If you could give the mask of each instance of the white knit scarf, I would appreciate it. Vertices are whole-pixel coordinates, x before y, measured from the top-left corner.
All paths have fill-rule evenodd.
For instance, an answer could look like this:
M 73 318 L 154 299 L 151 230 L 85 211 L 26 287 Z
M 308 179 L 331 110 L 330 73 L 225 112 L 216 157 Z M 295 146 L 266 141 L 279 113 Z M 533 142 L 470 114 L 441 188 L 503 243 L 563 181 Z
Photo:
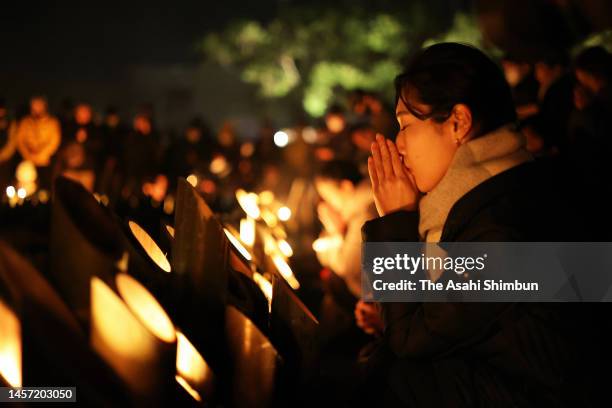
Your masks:
M 487 134 L 467 142 L 459 147 L 445 175 L 437 185 L 420 200 L 419 207 L 420 218 L 419 227 L 419 233 L 422 239 L 427 242 L 439 242 L 445 222 L 452 207 L 458 200 L 471 190 L 488 179 L 504 171 L 528 161 L 533 160 L 532 156 L 525 148 L 526 143 L 523 134 L 515 130 L 513 125 L 505 125 Z

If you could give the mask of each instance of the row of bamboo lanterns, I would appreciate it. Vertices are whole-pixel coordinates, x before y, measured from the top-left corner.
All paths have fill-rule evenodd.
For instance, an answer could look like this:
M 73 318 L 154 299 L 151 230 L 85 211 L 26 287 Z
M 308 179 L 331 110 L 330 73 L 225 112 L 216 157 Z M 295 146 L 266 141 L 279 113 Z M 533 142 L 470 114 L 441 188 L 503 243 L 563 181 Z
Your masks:
M 231 227 L 222 229 L 202 199 L 184 180 L 180 183 L 174 227 L 167 225 L 163 231 L 171 246 L 172 262 L 146 231 L 133 221 L 122 223 L 83 189 L 68 180 L 58 179 L 52 211 L 49 278 L 77 319 L 78 325 L 88 334 L 91 347 L 126 384 L 134 401 L 155 405 L 168 396 L 158 399 L 160 389 L 167 389 L 168 379 L 172 378 L 196 402 L 213 400 L 218 378 L 200 350 L 214 360 L 220 344 L 207 345 L 211 337 L 226 338 L 225 353 L 233 354 L 231 390 L 237 390 L 234 402 L 244 406 L 264 406 L 270 404 L 280 356 L 271 342 L 243 312 L 226 302 L 227 265 L 250 278 L 259 287 L 268 303 L 268 313 L 273 316 L 273 288 L 283 287 L 275 276 L 281 276 L 295 290 L 300 286 L 286 260 L 293 254 L 278 220 L 287 219 L 291 214 L 282 206 L 277 208 L 276 217 L 270 217 L 271 209 L 276 204 L 268 192 L 257 195 L 239 191 L 236 197 L 248 216 L 241 221 L 240 233 L 230 233 Z M 20 356 L 20 317 L 7 305 L 0 302 L 0 374 L 10 385 L 21 385 L 23 364 Z M 270 325 L 270 335 L 308 326 L 310 340 L 317 321 L 293 294 L 287 292 L 280 298 L 281 314 L 286 313 L 289 324 Z M 207 312 L 200 323 L 185 318 L 185 309 L 191 306 L 203 307 Z M 264 241 L 263 252 L 256 251 L 257 241 Z M 186 287 L 190 287 L 188 300 L 181 299 Z M 264 273 L 273 264 L 278 274 Z M 220 372 L 225 368 L 216 361 Z M 230 241 L 235 248 L 228 251 Z M 263 261 L 263 268 L 254 263 Z M 229 240 L 223 245 L 224 234 Z

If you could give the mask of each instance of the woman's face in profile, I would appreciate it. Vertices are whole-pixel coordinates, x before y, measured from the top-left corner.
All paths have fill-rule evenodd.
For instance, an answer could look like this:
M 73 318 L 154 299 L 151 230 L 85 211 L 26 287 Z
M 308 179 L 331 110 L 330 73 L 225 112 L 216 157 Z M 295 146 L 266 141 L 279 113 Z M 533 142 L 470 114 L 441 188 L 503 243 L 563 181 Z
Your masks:
M 437 123 L 432 119 L 420 120 L 410 112 L 401 97 L 396 107 L 396 117 L 399 124 L 400 130 L 396 138 L 396 144 L 399 152 L 403 157 L 403 163 L 414 176 L 418 189 L 425 193 L 431 191 L 439 182 L 445 174 L 450 165 L 458 146 L 454 139 L 453 125 L 450 119 L 442 123 Z M 412 109 L 426 115 L 431 111 L 429 106 L 417 103 L 412 103 Z

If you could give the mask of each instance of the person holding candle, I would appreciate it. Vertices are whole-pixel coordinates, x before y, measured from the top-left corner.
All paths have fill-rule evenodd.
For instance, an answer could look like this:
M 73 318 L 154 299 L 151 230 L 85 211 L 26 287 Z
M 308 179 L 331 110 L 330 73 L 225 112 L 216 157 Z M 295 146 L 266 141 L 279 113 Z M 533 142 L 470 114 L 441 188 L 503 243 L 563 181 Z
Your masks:
M 525 149 L 525 138 L 515 128 L 516 114 L 510 89 L 500 69 L 482 52 L 470 46 L 453 43 L 441 43 L 420 51 L 396 81 L 396 115 L 400 129 L 394 142 L 379 135 L 372 145 L 368 166 L 376 206 L 380 217 L 366 222 L 361 229 L 366 242 L 400 241 L 453 242 L 488 241 L 554 241 L 566 239 L 572 229 L 559 232 L 556 208 L 561 214 L 561 206 L 542 168 Z M 565 406 L 579 398 L 580 382 L 574 382 L 571 373 L 576 371 L 576 357 L 570 335 L 576 323 L 567 309 L 562 315 L 558 304 L 462 303 L 379 303 L 378 308 L 384 324 L 383 343 L 367 359 L 365 365 L 370 399 L 360 396 L 360 400 L 391 406 L 434 407 Z

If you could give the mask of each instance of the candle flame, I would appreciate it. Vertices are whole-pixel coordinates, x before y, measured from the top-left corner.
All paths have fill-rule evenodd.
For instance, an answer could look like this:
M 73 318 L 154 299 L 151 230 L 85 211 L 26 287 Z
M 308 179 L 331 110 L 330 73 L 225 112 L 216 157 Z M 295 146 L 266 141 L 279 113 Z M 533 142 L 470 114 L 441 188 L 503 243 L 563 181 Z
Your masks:
M 289 243 L 285 240 L 279 240 L 278 243 L 278 247 L 283 255 L 288 258 L 292 256 L 293 252 L 292 248 Z
M 240 237 L 241 241 L 245 243 L 247 246 L 252 247 L 255 241 L 255 223 L 254 219 L 248 217 L 241 220 L 240 223 Z
M 4 378 L 12 387 L 22 387 L 22 359 L 21 336 L 21 328 L 19 320 L 12 310 L 0 300 L 0 376 Z
M 254 282 L 259 286 L 262 292 L 268 301 L 270 308 L 272 302 L 273 290 L 272 284 L 262 275 L 254 271 L 253 278 Z
M 292 271 L 290 267 L 282 257 L 281 255 L 274 255 L 272 259 L 278 271 L 283 277 L 287 282 L 291 288 L 295 290 L 299 289 L 300 285 Z
M 280 208 L 279 208 L 277 213 L 278 217 L 281 221 L 288 221 L 290 218 L 292 214 L 291 210 L 288 207 L 284 206 Z
M 240 205 L 247 215 L 252 218 L 256 219 L 260 217 L 261 212 L 258 205 L 258 195 L 254 193 L 248 193 L 242 189 L 238 189 L 236 192 L 236 197 Z

